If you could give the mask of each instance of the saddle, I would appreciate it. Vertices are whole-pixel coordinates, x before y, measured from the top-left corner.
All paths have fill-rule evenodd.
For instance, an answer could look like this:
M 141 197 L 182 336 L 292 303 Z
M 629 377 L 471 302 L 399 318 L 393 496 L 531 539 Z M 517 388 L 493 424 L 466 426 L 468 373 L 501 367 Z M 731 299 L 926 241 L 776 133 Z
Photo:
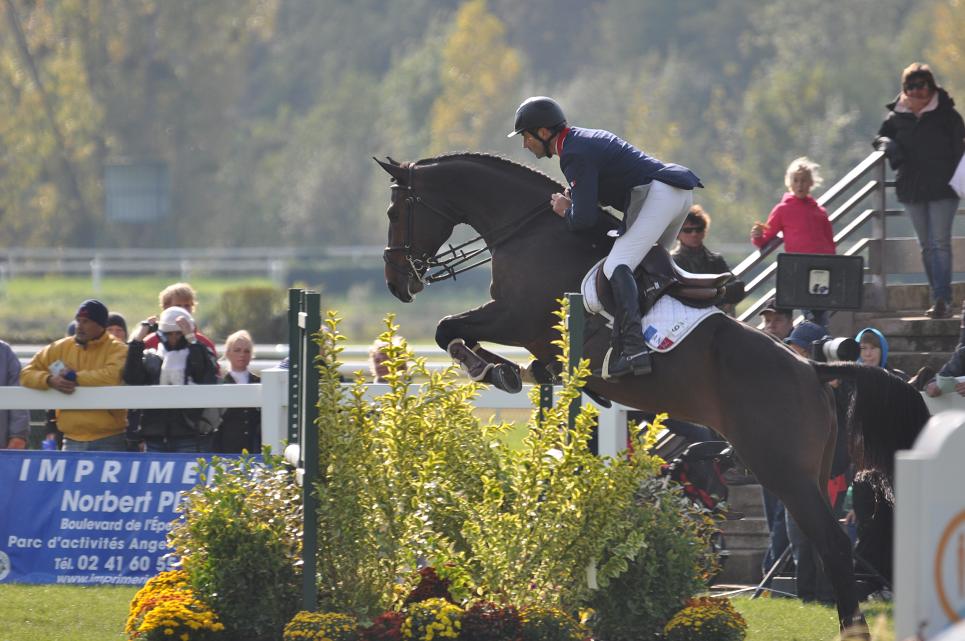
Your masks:
M 693 274 L 682 269 L 674 263 L 668 251 L 660 245 L 655 244 L 638 267 L 634 271 L 634 277 L 638 286 L 641 314 L 645 315 L 662 296 L 669 295 L 684 304 L 696 308 L 704 308 L 721 304 L 725 293 L 723 287 L 733 276 L 730 272 L 719 274 Z M 595 285 L 600 301 L 606 312 L 612 317 L 616 308 L 615 301 L 609 281 L 605 276 L 601 265 L 596 274 Z

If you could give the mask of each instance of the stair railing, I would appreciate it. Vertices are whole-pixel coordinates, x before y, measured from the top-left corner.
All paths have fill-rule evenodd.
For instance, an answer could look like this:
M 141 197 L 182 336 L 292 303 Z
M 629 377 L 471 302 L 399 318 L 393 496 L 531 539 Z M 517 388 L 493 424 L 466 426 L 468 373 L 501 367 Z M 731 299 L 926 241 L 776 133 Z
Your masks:
M 866 308 L 882 309 L 886 307 L 886 277 L 883 254 L 887 214 L 900 214 L 900 210 L 891 211 L 887 209 L 886 189 L 895 183 L 886 180 L 885 156 L 881 151 L 874 151 L 816 199 L 818 204 L 832 211 L 829 215 L 839 255 L 856 255 L 868 251 L 865 269 L 866 278 L 864 299 Z M 784 236 L 780 234 L 762 248 L 751 253 L 732 270 L 734 274 L 743 278 L 750 305 L 737 317 L 745 322 L 756 318 L 768 299 L 776 294 L 774 283 L 777 268 L 776 255 Z M 870 235 L 857 239 L 857 234 L 870 221 Z M 852 216 L 855 211 L 870 198 L 871 206 Z M 842 251 L 843 242 L 854 238 L 854 243 Z M 877 251 L 869 251 L 873 248 L 881 248 Z

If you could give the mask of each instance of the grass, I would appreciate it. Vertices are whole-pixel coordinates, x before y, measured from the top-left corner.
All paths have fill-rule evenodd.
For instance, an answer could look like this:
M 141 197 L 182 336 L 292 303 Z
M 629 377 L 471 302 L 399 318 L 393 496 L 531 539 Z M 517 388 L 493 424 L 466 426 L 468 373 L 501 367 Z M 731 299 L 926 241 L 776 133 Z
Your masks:
M 745 597 L 737 597 L 732 600 L 735 607 L 748 622 L 746 641 L 831 641 L 838 638 L 837 614 L 834 608 L 813 603 L 805 604 L 795 599 L 783 598 L 764 598 L 755 600 Z M 873 641 L 894 641 L 892 603 L 870 602 L 861 605 L 871 630 Z
M 138 588 L 105 586 L 87 587 L 73 586 L 0 584 L 0 618 L 3 622 L 0 641 L 120 641 L 126 638 L 123 631 L 128 605 Z M 829 607 L 812 604 L 803 604 L 794 599 L 768 598 L 754 600 L 738 596 L 733 603 L 749 624 L 746 641 L 833 641 L 838 635 L 835 611 Z M 894 641 L 891 603 L 871 602 L 862 606 L 871 628 L 873 641 Z
M 0 337 L 9 342 L 35 342 L 24 338 L 35 336 L 46 336 L 48 340 L 63 336 L 67 325 L 73 318 L 79 303 L 88 298 L 97 298 L 106 304 L 111 311 L 116 311 L 124 315 L 130 327 L 151 314 L 157 314 L 159 309 L 158 294 L 163 288 L 177 280 L 169 276 L 151 277 L 104 278 L 99 290 L 95 291 L 89 278 L 56 276 L 20 277 L 7 280 L 0 289 Z M 199 294 L 200 304 L 196 312 L 203 327 L 206 311 L 214 308 L 222 294 L 227 290 L 242 286 L 270 285 L 266 279 L 192 278 L 191 283 Z
M 92 587 L 49 585 L 9 585 L 0 585 L 0 641 L 120 641 L 126 638 L 124 630 L 128 606 L 138 588 L 132 587 L 96 586 Z
M 10 343 L 45 343 L 63 335 L 80 302 L 88 298 L 98 298 L 112 310 L 124 314 L 129 326 L 159 311 L 158 292 L 178 279 L 171 276 L 143 277 L 104 277 L 96 292 L 89 277 L 51 275 L 41 277 L 17 277 L 0 281 L 0 338 Z M 485 287 L 442 284 L 426 290 L 411 304 L 404 304 L 394 298 L 375 279 L 370 283 L 354 286 L 342 295 L 326 295 L 324 283 L 306 286 L 321 291 L 323 313 L 329 309 L 337 310 L 343 319 L 340 329 L 348 338 L 348 343 L 368 344 L 384 330 L 383 318 L 390 312 L 395 314 L 400 333 L 413 343 L 434 343 L 435 324 L 444 316 L 464 311 L 488 301 L 488 292 Z M 206 328 L 206 317 L 218 306 L 220 298 L 227 291 L 246 286 L 270 286 L 271 282 L 263 278 L 199 277 L 191 277 L 190 282 L 198 293 L 200 303 L 195 313 L 202 329 Z M 210 336 L 218 342 L 225 336 Z

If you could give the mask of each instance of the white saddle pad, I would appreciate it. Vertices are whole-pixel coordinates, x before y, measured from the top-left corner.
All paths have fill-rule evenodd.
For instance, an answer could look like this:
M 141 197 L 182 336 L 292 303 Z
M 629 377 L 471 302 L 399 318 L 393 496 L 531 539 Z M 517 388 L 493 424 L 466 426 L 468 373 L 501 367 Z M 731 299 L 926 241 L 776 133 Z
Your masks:
M 670 351 L 678 344 L 705 319 L 713 315 L 724 312 L 715 306 L 703 308 L 692 308 L 669 296 L 662 296 L 642 319 L 643 336 L 650 349 L 661 353 Z M 612 327 L 613 317 L 604 310 L 598 296 L 595 284 L 598 270 L 602 268 L 603 259 L 584 276 L 581 288 L 586 312 L 602 315 Z

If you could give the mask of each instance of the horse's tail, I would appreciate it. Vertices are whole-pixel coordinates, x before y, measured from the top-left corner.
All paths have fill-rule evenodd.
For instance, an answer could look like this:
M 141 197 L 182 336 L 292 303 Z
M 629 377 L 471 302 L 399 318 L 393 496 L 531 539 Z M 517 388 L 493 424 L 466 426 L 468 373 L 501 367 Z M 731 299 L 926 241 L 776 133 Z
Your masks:
M 930 417 L 930 413 L 920 393 L 899 377 L 884 369 L 851 363 L 814 363 L 814 367 L 820 379 L 825 382 L 835 379 L 853 380 L 855 389 L 849 413 L 850 448 L 852 460 L 857 470 L 876 470 L 884 474 L 889 481 L 893 481 L 895 452 L 901 449 L 910 449 L 918 435 Z

